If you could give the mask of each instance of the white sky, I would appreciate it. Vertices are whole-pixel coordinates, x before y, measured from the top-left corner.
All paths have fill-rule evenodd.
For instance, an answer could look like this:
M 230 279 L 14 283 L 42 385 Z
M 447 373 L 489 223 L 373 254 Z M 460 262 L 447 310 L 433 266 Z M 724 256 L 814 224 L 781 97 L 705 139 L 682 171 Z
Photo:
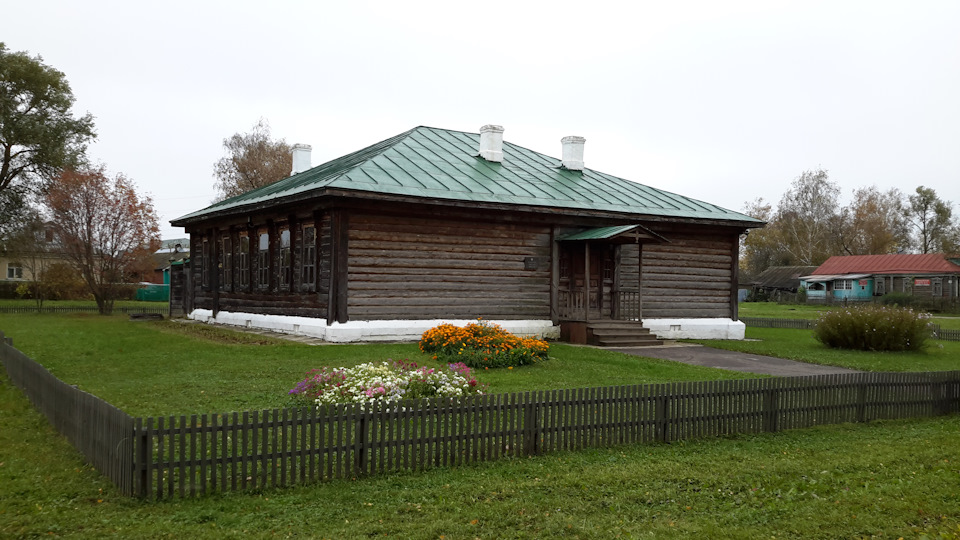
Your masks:
M 269 121 L 274 138 L 312 145 L 314 166 L 420 125 L 475 132 L 486 123 L 503 125 L 505 140 L 558 158 L 563 135 L 585 136 L 585 166 L 736 210 L 759 196 L 775 204 L 800 172 L 822 166 L 842 188 L 846 203 L 853 189 L 872 185 L 912 192 L 919 184 L 934 188 L 942 199 L 960 203 L 960 1 L 678 1 L 590 2 L 459 1 L 413 2 L 171 1 L 161 3 L 33 0 L 7 3 L 0 11 L 1 40 L 13 51 L 25 50 L 65 73 L 77 98 L 75 112 L 94 114 L 99 137 L 89 153 L 112 173 L 123 172 L 155 200 L 164 239 L 184 235 L 168 221 L 208 205 L 214 196 L 212 164 L 223 155 L 222 140 L 237 132 L 248 132 L 261 116 Z

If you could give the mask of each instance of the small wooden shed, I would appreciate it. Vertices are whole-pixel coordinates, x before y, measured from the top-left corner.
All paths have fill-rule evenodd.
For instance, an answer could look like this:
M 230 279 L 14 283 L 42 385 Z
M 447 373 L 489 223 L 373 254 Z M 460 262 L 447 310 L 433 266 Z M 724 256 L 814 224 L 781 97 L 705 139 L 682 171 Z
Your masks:
M 335 341 L 414 338 L 439 321 L 493 320 L 519 333 L 556 336 L 562 327 L 571 340 L 600 342 L 592 329 L 614 321 L 627 321 L 666 337 L 743 337 L 736 301 L 739 238 L 747 229 L 764 225 L 751 217 L 707 203 L 582 167 L 583 138 L 564 137 L 561 160 L 502 141 L 502 127 L 485 125 L 478 134 L 422 126 L 316 167 L 295 168 L 309 158 L 295 155 L 293 176 L 173 220 L 190 234 L 191 256 L 182 308 L 196 318 L 317 335 Z

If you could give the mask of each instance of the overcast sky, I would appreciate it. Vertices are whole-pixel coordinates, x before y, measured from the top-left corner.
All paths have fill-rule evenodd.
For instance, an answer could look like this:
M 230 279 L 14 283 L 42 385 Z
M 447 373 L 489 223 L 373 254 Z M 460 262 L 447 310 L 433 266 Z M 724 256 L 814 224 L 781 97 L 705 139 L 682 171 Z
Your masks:
M 212 164 L 223 155 L 222 139 L 249 130 L 261 117 L 269 121 L 274 137 L 312 145 L 314 166 L 420 125 L 475 132 L 486 123 L 503 125 L 505 140 L 558 158 L 563 135 L 586 137 L 584 162 L 590 168 L 737 210 L 758 196 L 775 203 L 803 171 L 823 167 L 843 190 L 845 204 L 854 188 L 874 186 L 912 191 L 919 185 L 935 188 L 940 197 L 960 204 L 960 5 L 959 1 L 700 1 L 567 2 L 479 1 L 396 2 L 170 1 L 162 3 L 34 0 L 5 3 L 0 38 L 13 51 L 25 50 L 65 73 L 77 98 L 75 112 L 94 114 L 99 137 L 89 153 L 112 173 L 123 172 L 154 200 L 165 239 L 184 235 L 168 221 L 208 205 L 214 198 Z

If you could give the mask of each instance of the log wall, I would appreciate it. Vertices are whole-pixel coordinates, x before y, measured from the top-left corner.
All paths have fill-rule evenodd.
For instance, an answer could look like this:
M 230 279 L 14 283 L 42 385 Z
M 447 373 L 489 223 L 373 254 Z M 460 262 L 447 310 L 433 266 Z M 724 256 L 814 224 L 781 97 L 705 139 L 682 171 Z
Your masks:
M 351 214 L 349 230 L 349 260 L 348 291 L 350 320 L 460 318 L 517 319 L 550 318 L 550 271 L 551 239 L 549 226 L 413 217 L 397 217 L 369 214 Z
M 661 226 L 653 229 L 667 237 L 671 242 L 656 244 L 651 243 L 643 245 L 642 292 L 643 318 L 721 318 L 732 317 L 731 287 L 735 288 L 734 266 L 736 262 L 737 233 L 720 230 L 715 232 L 693 231 L 685 229 L 670 229 Z M 640 251 L 639 246 L 627 244 L 621 247 L 621 262 L 619 266 L 619 286 L 621 290 L 637 290 L 639 281 L 637 261 Z

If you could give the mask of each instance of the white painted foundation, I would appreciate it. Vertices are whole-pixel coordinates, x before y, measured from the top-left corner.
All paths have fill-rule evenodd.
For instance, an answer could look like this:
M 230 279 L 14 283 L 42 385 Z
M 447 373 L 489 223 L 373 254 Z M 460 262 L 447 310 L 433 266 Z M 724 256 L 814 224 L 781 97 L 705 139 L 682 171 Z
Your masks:
M 386 341 L 417 341 L 425 331 L 440 324 L 447 323 L 459 326 L 464 326 L 477 320 L 442 319 L 428 320 L 392 320 L 335 322 L 328 326 L 325 319 L 274 315 L 265 315 L 220 311 L 215 318 L 211 310 L 197 309 L 188 314 L 188 318 L 204 322 L 269 330 L 289 334 L 311 336 L 335 343 Z M 493 320 L 488 322 L 497 324 L 517 336 L 558 339 L 560 335 L 559 326 L 554 326 L 550 320 Z
M 745 338 L 745 323 L 727 318 L 711 318 L 707 319 L 643 319 L 642 324 L 661 339 L 718 339 L 741 340 Z

